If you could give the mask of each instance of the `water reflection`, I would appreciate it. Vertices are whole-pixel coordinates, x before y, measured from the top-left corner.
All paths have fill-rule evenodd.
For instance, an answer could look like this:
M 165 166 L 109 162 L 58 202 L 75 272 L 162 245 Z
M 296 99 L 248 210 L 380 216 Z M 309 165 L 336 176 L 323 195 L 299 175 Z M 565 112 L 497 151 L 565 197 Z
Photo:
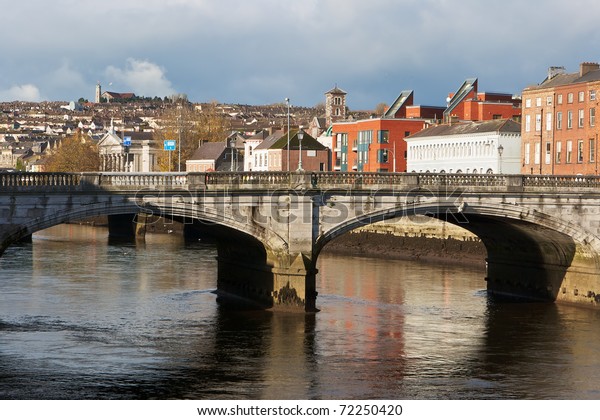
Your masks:
M 10 247 L 0 261 L 0 398 L 190 399 L 213 398 L 291 399 L 462 398 L 599 398 L 594 379 L 600 372 L 599 312 L 577 308 L 542 304 L 510 304 L 487 301 L 481 269 L 455 266 L 437 266 L 411 262 L 326 255 L 320 256 L 318 285 L 320 313 L 307 315 L 220 309 L 213 293 L 216 280 L 216 249 L 203 243 L 185 244 L 176 235 L 150 235 L 144 244 L 109 245 L 105 229 L 65 226 L 35 235 L 33 244 Z

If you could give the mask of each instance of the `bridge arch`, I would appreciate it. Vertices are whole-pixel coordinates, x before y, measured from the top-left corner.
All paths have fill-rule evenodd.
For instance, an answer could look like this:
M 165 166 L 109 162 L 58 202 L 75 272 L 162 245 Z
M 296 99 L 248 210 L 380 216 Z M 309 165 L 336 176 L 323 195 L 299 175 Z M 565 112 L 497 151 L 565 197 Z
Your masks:
M 594 301 L 600 304 L 600 290 L 595 279 L 600 271 L 600 248 L 598 239 L 580 226 L 567 222 L 561 218 L 514 204 L 508 204 L 492 206 L 485 204 L 450 203 L 445 199 L 421 204 L 399 205 L 395 207 L 369 212 L 337 225 L 320 235 L 315 244 L 315 261 L 325 245 L 335 238 L 359 227 L 404 216 L 427 216 L 444 221 L 466 229 L 480 238 L 487 251 L 487 288 L 491 293 L 502 296 L 517 296 L 532 300 L 553 301 L 557 299 L 576 300 L 578 295 L 584 294 Z
M 0 254 L 11 244 L 38 231 L 67 222 L 98 216 L 130 215 L 143 214 L 179 219 L 215 239 L 218 253 L 218 265 L 217 292 L 220 301 L 268 308 L 272 307 L 274 297 L 280 303 L 304 309 L 304 300 L 291 290 L 285 280 L 293 262 L 287 252 L 289 245 L 281 235 L 267 225 L 253 222 L 251 210 L 236 213 L 215 211 L 216 208 L 190 204 L 190 200 L 175 200 L 171 197 L 158 197 L 150 202 L 131 200 L 116 200 L 109 202 L 93 202 L 84 206 L 64 206 L 55 211 L 47 209 L 41 217 L 27 218 L 19 224 L 3 227 Z M 302 269 L 296 273 L 295 277 L 304 279 Z

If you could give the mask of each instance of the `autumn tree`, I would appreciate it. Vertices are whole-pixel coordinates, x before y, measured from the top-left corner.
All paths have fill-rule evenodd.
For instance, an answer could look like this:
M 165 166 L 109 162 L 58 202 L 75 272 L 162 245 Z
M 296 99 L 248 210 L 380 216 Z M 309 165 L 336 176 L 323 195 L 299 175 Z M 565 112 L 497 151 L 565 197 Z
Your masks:
M 181 142 L 181 170 L 185 171 L 185 161 L 190 158 L 203 141 L 216 142 L 225 141 L 230 131 L 230 123 L 214 101 L 200 106 L 194 106 L 184 98 L 176 98 L 175 103 L 164 112 L 161 117 L 161 128 L 156 130 L 154 136 L 158 143 L 162 145 L 164 140 L 176 140 L 178 148 Z M 178 170 L 179 156 L 179 150 L 173 152 L 163 151 L 158 155 L 158 164 L 161 171 Z
M 92 140 L 78 131 L 78 132 L 63 139 L 58 149 L 49 157 L 45 166 L 47 171 L 54 172 L 94 172 L 100 170 L 101 161 L 97 147 Z

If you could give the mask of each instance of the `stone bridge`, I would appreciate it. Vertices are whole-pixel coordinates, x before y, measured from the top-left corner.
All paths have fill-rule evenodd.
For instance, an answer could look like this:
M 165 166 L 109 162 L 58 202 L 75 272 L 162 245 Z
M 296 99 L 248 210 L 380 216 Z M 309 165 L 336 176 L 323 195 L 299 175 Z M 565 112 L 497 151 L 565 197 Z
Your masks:
M 560 301 L 597 306 L 600 302 L 600 178 L 505 175 L 344 173 L 294 173 L 274 172 L 214 173 L 0 173 L 0 253 L 17 240 L 59 223 L 101 215 L 116 215 L 153 214 L 182 221 L 186 227 L 215 237 L 218 242 L 218 269 L 217 290 L 221 297 L 241 298 L 265 308 L 314 311 L 316 307 L 316 262 L 320 252 L 329 241 L 357 227 L 402 216 L 425 215 L 458 225 L 476 234 L 487 248 L 487 289 L 491 294 L 544 301 Z

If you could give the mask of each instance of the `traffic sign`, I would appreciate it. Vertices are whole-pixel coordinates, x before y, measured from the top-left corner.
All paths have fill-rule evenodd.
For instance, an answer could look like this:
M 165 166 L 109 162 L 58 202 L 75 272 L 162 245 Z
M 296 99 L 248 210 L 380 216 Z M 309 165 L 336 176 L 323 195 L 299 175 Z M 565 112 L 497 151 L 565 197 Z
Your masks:
M 123 141 L 123 146 L 127 147 L 131 146 L 131 136 L 124 136 Z
M 176 140 L 164 140 L 164 150 L 168 151 L 172 151 L 176 150 Z

